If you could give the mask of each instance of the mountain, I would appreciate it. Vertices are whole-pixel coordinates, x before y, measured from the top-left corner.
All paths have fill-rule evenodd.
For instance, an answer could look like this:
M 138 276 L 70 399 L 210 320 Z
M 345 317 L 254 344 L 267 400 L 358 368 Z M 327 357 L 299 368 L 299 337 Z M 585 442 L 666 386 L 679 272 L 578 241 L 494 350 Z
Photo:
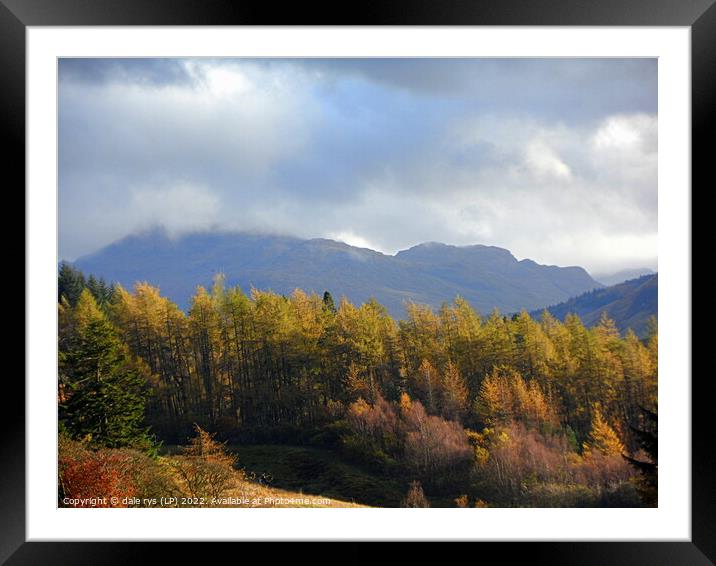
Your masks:
M 650 317 L 658 315 L 658 274 L 647 275 L 612 286 L 594 290 L 568 300 L 560 304 L 548 307 L 548 311 L 558 319 L 563 320 L 568 313 L 576 313 L 588 327 L 597 323 L 602 313 L 606 312 L 608 316 L 614 320 L 617 326 L 622 332 L 630 327 L 639 337 L 644 337 L 647 332 L 647 324 Z M 533 317 L 539 316 L 539 311 L 531 313 Z
M 638 268 L 634 269 L 627 269 L 608 274 L 607 273 L 594 275 L 594 278 L 605 286 L 612 286 L 629 280 L 638 278 L 644 275 L 651 275 L 657 272 L 647 268 Z
M 437 243 L 421 244 L 392 256 L 326 239 L 310 239 L 231 232 L 202 232 L 171 238 L 162 229 L 129 236 L 75 262 L 75 266 L 88 274 L 118 282 L 129 289 L 136 281 L 146 281 L 158 286 L 164 294 L 186 309 L 197 284 L 209 285 L 215 273 L 225 273 L 228 285 L 239 285 L 245 290 L 266 288 L 285 295 L 297 288 L 321 294 L 328 289 L 337 301 L 343 295 L 356 304 L 374 297 L 396 317 L 404 317 L 404 303 L 409 300 L 435 306 L 461 295 L 482 313 L 489 313 L 496 307 L 505 312 L 543 307 L 601 286 L 581 267 L 544 266 L 527 259 L 519 261 L 507 250 L 490 246 L 477 245 L 460 247 Z

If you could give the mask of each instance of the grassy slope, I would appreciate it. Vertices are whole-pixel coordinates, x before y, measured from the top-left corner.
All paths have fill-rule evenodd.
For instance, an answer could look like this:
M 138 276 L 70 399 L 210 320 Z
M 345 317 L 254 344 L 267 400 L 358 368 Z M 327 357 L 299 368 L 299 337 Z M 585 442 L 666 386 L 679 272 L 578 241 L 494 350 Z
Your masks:
M 341 496 L 342 492 L 330 489 L 322 490 L 323 485 L 318 477 L 305 483 L 293 476 L 297 473 L 301 478 L 301 469 L 313 465 L 317 461 L 321 462 L 326 456 L 316 458 L 314 453 L 331 452 L 307 448 L 287 446 L 242 446 L 228 446 L 229 451 L 239 455 L 237 467 L 245 473 L 245 477 L 237 480 L 237 486 L 224 494 L 223 498 L 248 499 L 249 503 L 243 502 L 224 505 L 228 507 L 364 507 L 368 505 L 356 503 L 349 497 Z M 170 458 L 180 450 L 177 445 L 164 445 L 162 451 L 165 457 Z M 284 503 L 279 499 L 308 499 L 313 501 Z M 316 500 L 320 499 L 330 499 L 329 503 Z M 280 480 L 275 482 L 274 476 Z
M 268 474 L 269 486 L 309 494 L 317 494 L 339 500 L 356 502 L 368 505 L 394 507 L 398 506 L 407 489 L 402 481 L 371 473 L 343 461 L 332 451 L 313 447 L 276 445 L 243 445 L 228 447 L 239 456 L 239 466 L 247 472 L 259 477 L 263 474 Z
M 309 446 L 281 445 L 228 445 L 227 449 L 238 456 L 238 468 L 244 471 L 249 479 L 228 495 L 234 497 L 260 497 L 323 497 L 332 499 L 331 507 L 399 507 L 408 489 L 411 478 L 390 477 L 369 470 L 346 461 L 336 452 L 328 449 Z M 453 497 L 426 494 L 434 507 L 454 507 Z M 176 453 L 179 447 L 173 445 L 163 445 L 163 452 L 168 455 Z M 292 505 L 300 507 L 305 505 Z
M 254 481 L 241 481 L 237 487 L 229 491 L 224 497 L 230 497 L 248 501 L 248 503 L 240 503 L 227 505 L 227 507 L 252 507 L 297 508 L 302 507 L 327 508 L 365 507 L 366 506 L 335 499 L 321 494 L 307 494 L 264 486 Z

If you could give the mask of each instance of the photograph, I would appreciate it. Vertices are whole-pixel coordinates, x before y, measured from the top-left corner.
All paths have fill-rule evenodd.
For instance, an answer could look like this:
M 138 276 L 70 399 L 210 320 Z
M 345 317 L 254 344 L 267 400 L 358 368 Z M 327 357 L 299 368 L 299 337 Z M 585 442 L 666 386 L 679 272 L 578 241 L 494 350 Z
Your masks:
M 216 57 L 158 58 L 58 57 L 57 62 L 57 322 L 57 508 L 211 508 L 516 508 L 658 507 L 658 59 L 654 57 L 302 57 Z

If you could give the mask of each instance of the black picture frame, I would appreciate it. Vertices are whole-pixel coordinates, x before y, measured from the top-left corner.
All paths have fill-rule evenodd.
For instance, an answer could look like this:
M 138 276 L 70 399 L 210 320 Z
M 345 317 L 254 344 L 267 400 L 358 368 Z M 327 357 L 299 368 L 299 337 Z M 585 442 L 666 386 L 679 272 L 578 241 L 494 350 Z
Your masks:
M 25 184 L 25 34 L 27 26 L 188 25 L 424 25 L 683 26 L 691 27 L 692 53 L 692 188 L 707 181 L 711 156 L 707 136 L 713 132 L 716 91 L 716 0 L 496 0 L 489 2 L 458 0 L 398 0 L 331 5 L 283 4 L 279 6 L 271 2 L 217 0 L 201 2 L 194 0 L 0 0 L 0 125 L 6 145 L 4 167 L 7 192 Z M 716 563 L 716 457 L 712 440 L 711 398 L 708 394 L 708 374 L 700 374 L 692 382 L 692 542 L 561 542 L 481 543 L 498 552 L 502 561 L 523 558 L 535 564 L 603 564 L 695 565 Z M 25 437 L 24 386 L 16 374 L 6 373 L 4 413 L 0 454 L 0 561 L 9 564 L 133 564 L 153 560 L 152 553 L 159 551 L 163 560 L 207 560 L 206 546 L 193 544 L 42 542 L 25 542 Z M 692 379 L 690 375 L 667 377 L 682 380 Z M 482 551 L 472 555 L 476 560 L 483 556 Z M 332 552 L 320 553 L 330 558 Z

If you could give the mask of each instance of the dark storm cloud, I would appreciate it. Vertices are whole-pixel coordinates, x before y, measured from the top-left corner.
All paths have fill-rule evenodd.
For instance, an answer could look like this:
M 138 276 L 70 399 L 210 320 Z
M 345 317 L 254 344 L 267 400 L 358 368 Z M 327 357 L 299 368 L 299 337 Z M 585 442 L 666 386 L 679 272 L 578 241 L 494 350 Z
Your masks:
M 426 95 L 448 96 L 464 100 L 466 104 L 486 111 L 504 109 L 518 113 L 537 113 L 559 119 L 588 119 L 615 112 L 657 112 L 657 59 L 459 59 L 411 59 L 315 59 L 304 63 L 310 69 L 324 69 L 326 73 L 336 76 L 352 74 L 377 83 Z
M 305 237 L 333 237 L 391 252 L 426 240 L 497 244 L 542 262 L 585 265 L 596 269 L 643 264 L 656 266 L 656 60 L 600 59 L 311 59 L 305 60 L 229 59 L 73 59 L 60 62 L 60 255 L 75 258 L 132 231 L 161 223 L 174 232 L 214 227 L 287 233 Z
M 60 80 L 90 84 L 101 84 L 111 82 L 138 83 L 150 85 L 191 84 L 194 80 L 179 59 L 126 58 L 116 59 L 95 58 L 91 59 L 83 58 L 61 58 L 58 63 Z

